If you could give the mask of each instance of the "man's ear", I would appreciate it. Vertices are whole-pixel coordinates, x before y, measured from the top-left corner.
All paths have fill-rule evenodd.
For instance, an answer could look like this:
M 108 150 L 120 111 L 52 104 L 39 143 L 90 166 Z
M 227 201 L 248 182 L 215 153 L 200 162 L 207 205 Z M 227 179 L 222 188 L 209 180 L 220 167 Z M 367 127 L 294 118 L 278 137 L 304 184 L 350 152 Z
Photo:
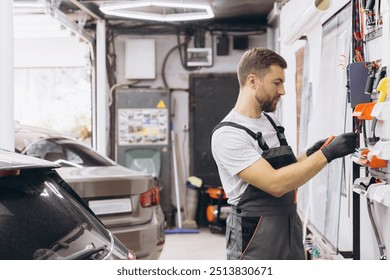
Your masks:
M 247 79 L 247 83 L 250 87 L 254 89 L 256 86 L 257 81 L 256 79 L 256 75 L 252 74 L 251 74 L 249 75 L 248 75 Z

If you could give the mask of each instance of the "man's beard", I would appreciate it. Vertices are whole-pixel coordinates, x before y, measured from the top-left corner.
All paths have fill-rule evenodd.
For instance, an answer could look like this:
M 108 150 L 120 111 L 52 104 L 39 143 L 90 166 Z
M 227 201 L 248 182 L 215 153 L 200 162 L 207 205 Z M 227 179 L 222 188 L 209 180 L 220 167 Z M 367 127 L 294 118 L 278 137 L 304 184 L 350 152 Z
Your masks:
M 276 110 L 277 103 L 274 102 L 274 99 L 262 100 L 260 100 L 256 95 L 256 100 L 257 100 L 259 105 L 262 110 L 262 111 L 267 112 L 275 112 Z
M 271 102 L 268 101 L 264 102 L 261 106 L 262 110 L 265 112 L 274 112 L 276 111 L 276 107 L 277 103 L 273 103 L 273 100 L 269 101 Z

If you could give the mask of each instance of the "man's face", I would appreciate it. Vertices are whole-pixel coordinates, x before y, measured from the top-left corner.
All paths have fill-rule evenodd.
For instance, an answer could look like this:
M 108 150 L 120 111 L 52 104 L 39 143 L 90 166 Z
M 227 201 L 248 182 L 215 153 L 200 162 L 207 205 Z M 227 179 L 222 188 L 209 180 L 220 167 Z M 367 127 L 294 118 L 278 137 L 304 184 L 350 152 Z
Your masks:
M 255 97 L 259 104 L 263 112 L 275 112 L 276 108 L 281 96 L 285 94 L 284 87 L 284 83 L 285 79 L 284 70 L 283 68 L 277 65 L 271 65 L 268 72 L 261 78 L 260 76 L 258 87 L 257 86 Z

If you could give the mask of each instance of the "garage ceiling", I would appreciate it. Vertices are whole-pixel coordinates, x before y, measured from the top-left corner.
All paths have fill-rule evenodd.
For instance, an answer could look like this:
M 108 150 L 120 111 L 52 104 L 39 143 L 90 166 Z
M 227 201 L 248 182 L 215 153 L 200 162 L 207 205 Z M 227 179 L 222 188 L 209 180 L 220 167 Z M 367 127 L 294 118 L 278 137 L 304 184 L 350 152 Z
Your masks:
M 264 32 L 268 24 L 268 15 L 273 13 L 289 0 L 169 0 L 183 3 L 209 3 L 214 13 L 215 17 L 211 19 L 205 20 L 182 22 L 173 22 L 169 23 L 131 19 L 127 19 L 103 14 L 99 8 L 102 5 L 113 3 L 130 3 L 136 0 L 33 0 L 14 0 L 15 5 L 19 3 L 29 4 L 46 5 L 46 11 L 48 5 L 54 5 L 58 11 L 69 18 L 77 26 L 83 28 L 87 32 L 90 30 L 93 35 L 96 25 L 96 20 L 101 19 L 105 20 L 108 27 L 112 29 L 115 34 L 174 34 L 185 31 L 193 32 L 193 30 L 205 29 L 211 31 L 234 32 Z M 30 13 L 36 13 L 36 9 L 30 9 Z M 25 8 L 24 12 L 28 13 Z
M 77 23 L 85 21 L 85 29 L 94 28 L 97 19 L 105 19 L 108 25 L 117 29 L 118 33 L 138 33 L 142 32 L 147 33 L 176 33 L 178 29 L 182 30 L 194 26 L 203 26 L 210 30 L 244 31 L 248 31 L 264 29 L 267 25 L 267 16 L 274 8 L 274 6 L 281 5 L 288 0 L 189 0 L 173 0 L 173 1 L 193 3 L 210 3 L 215 16 L 213 19 L 189 22 L 183 22 L 167 23 L 120 18 L 103 14 L 99 8 L 102 4 L 117 3 L 134 2 L 134 0 L 104 0 L 53 0 L 49 1 L 45 0 L 15 0 L 14 3 L 23 2 L 35 3 L 40 2 L 55 3 L 60 11 L 70 17 Z M 133 28 L 141 26 L 143 28 Z
M 264 23 L 268 14 L 272 9 L 275 2 L 279 2 L 281 1 L 265 0 L 239 0 L 241 1 L 233 0 L 192 0 L 190 1 L 179 1 L 177 2 L 200 3 L 210 3 L 215 16 L 214 20 L 221 21 L 237 22 L 238 21 L 257 22 Z M 62 9 L 64 10 L 68 9 L 68 11 L 80 9 L 83 6 L 97 16 L 103 18 L 110 20 L 115 20 L 115 17 L 105 15 L 100 12 L 99 7 L 104 4 L 114 3 L 135 2 L 130 0 L 125 1 L 111 0 L 106 1 L 98 0 L 62 0 Z

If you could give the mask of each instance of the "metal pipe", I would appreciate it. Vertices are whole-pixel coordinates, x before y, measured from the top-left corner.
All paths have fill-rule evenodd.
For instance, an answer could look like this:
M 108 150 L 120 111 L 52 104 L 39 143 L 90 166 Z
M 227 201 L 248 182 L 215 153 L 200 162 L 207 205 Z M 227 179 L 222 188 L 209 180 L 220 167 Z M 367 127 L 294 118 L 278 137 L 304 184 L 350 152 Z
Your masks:
M 372 212 L 372 208 L 373 202 L 367 196 L 367 205 L 369 217 L 371 222 L 374 233 L 378 246 L 380 256 L 380 260 L 387 260 L 387 255 L 386 257 L 385 251 L 386 247 L 384 243 L 383 243 L 376 225 L 375 222 Z
M 84 12 L 93 18 L 97 20 L 99 20 L 102 18 L 96 14 L 89 9 L 78 1 L 79 0 L 67 0 L 74 5 L 82 11 Z
M 176 155 L 176 145 L 175 136 L 173 128 L 171 130 L 172 156 L 173 160 L 174 176 L 175 196 L 176 198 L 177 218 L 177 227 L 181 229 L 182 227 L 181 202 L 180 189 L 178 178 L 177 160 Z
M 305 11 L 289 29 L 288 33 L 284 34 L 283 42 L 287 45 L 291 45 L 293 43 L 298 39 L 307 31 L 311 29 L 316 22 L 320 20 L 320 14 L 324 12 L 329 8 L 331 4 L 331 0 L 315 0 Z
M 46 8 L 44 12 L 49 15 L 56 19 L 65 26 L 74 32 L 74 33 L 79 35 L 84 41 L 93 43 L 95 40 L 92 35 L 91 35 L 84 30 L 80 30 L 79 26 L 73 21 L 65 14 L 57 8 L 49 6 L 51 7 L 47 8 Z
M 106 39 L 105 20 L 98 20 L 96 28 L 96 96 L 94 97 L 95 101 L 93 105 L 94 106 L 93 111 L 95 115 L 94 115 L 93 119 L 95 131 L 94 136 L 94 143 L 97 145 L 93 147 L 102 154 L 107 155 L 108 129 L 107 131 L 108 125 L 108 102 L 107 87 L 108 83 L 107 79 L 106 58 Z

